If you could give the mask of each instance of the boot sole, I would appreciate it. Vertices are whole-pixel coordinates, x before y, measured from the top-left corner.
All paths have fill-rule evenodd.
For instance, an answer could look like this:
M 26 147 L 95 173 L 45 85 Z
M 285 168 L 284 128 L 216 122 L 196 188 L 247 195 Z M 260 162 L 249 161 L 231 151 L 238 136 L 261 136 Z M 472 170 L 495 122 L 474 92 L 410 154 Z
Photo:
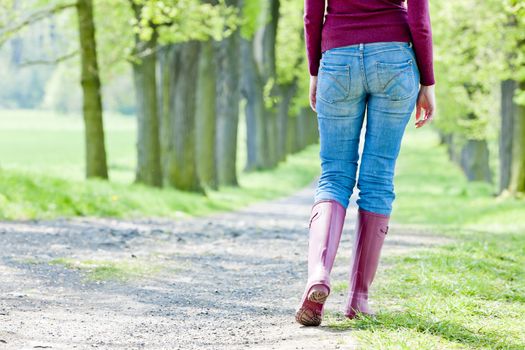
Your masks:
M 295 316 L 296 321 L 301 324 L 305 326 L 320 326 L 322 319 L 322 315 L 320 311 L 327 299 L 328 293 L 320 291 L 314 291 L 309 295 L 307 301 L 310 303 L 304 303 L 302 307 L 298 310 Z M 309 307 L 308 304 L 313 303 L 317 304 L 315 308 Z

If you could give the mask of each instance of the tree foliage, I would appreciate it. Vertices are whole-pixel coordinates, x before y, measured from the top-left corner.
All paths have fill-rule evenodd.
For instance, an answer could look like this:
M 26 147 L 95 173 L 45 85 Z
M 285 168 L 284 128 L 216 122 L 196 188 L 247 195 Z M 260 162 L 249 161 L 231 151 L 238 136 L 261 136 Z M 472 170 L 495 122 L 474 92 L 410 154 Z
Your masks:
M 510 77 L 519 81 L 525 80 L 525 2 L 517 0 L 489 0 L 481 2 L 470 0 L 460 0 L 452 2 L 433 1 L 432 6 L 433 40 L 434 40 L 438 98 L 439 102 L 439 118 L 436 118 L 436 126 L 446 133 L 458 134 L 470 139 L 482 139 L 495 134 L 488 128 L 496 124 L 499 117 L 499 104 L 498 97 L 500 81 Z M 525 103 L 523 92 L 519 92 L 520 102 Z
M 217 40 L 229 35 L 241 24 L 238 15 L 239 9 L 232 6 L 227 6 L 223 0 L 219 0 L 216 5 L 209 3 L 204 3 L 198 0 L 130 0 L 141 7 L 141 12 L 139 22 L 132 18 L 131 22 L 142 41 L 147 41 L 152 35 L 155 29 L 158 31 L 160 44 L 183 42 L 191 40 L 206 40 L 210 38 Z

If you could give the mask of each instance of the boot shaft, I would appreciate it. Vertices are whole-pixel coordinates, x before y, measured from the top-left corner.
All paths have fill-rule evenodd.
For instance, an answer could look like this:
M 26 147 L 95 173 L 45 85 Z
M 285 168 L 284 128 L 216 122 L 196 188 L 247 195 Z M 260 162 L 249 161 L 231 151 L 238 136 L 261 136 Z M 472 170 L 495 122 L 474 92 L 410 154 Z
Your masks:
M 349 291 L 347 305 L 347 314 L 354 314 L 355 309 L 365 313 L 369 312 L 367 302 L 369 289 L 374 279 L 380 259 L 381 250 L 389 227 L 389 216 L 366 211 L 359 208 L 356 224 L 356 228 L 352 258 L 352 264 L 349 279 Z
M 318 276 L 330 274 L 334 263 L 344 224 L 346 213 L 346 209 L 338 202 L 334 200 L 323 200 L 315 203 L 312 207 L 309 224 L 309 241 L 308 270 L 309 276 Z

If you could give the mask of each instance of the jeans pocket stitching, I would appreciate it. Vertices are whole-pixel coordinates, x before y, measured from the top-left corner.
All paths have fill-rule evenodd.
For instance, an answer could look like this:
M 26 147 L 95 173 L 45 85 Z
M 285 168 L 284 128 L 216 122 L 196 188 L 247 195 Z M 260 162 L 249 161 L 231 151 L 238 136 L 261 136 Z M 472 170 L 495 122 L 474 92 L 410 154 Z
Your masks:
M 408 99 L 413 96 L 414 84 L 413 60 L 412 58 L 404 62 L 393 63 L 385 62 L 380 61 L 376 62 L 376 69 L 378 81 L 380 84 L 381 89 L 391 100 L 396 101 L 403 101 Z M 392 82 L 402 74 L 408 74 L 407 78 L 410 82 L 410 89 L 403 89 L 407 92 L 401 96 L 397 95 L 393 95 L 386 92 L 387 89 Z M 383 77 L 383 73 L 395 67 L 399 68 L 399 67 L 407 66 L 392 74 L 394 75 L 390 77 L 389 76 L 387 82 Z
M 350 93 L 350 65 L 341 66 L 336 69 L 331 71 L 327 70 L 328 66 L 324 66 L 322 65 L 318 75 L 320 75 L 319 79 L 322 79 L 322 82 L 318 82 L 319 90 L 318 94 L 318 98 L 328 103 L 334 103 L 343 101 L 347 99 Z M 339 90 L 343 92 L 336 98 L 329 98 L 329 96 L 323 96 L 322 90 L 323 92 L 324 84 L 330 83 L 339 85 Z M 344 81 L 343 83 L 336 77 L 343 77 Z M 330 82 L 325 82 L 327 78 Z

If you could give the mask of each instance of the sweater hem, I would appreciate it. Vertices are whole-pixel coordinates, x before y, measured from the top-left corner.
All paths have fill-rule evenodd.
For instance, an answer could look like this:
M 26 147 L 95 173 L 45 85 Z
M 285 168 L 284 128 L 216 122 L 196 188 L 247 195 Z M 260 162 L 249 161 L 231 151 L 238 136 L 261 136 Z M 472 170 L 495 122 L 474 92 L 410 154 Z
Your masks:
M 337 31 L 331 31 L 322 33 L 321 48 L 322 52 L 333 48 L 357 44 L 364 43 L 397 41 L 404 42 L 411 42 L 412 40 L 408 26 L 385 26 L 381 31 L 359 30 Z

